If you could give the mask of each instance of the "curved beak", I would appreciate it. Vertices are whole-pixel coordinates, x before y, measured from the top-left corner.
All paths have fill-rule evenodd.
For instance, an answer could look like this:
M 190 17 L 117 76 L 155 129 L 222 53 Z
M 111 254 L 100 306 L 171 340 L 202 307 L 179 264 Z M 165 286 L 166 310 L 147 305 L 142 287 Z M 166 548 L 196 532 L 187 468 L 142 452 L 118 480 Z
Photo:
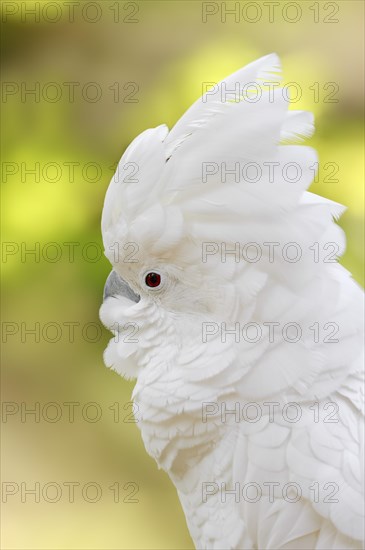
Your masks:
M 127 298 L 136 303 L 140 302 L 140 296 L 134 292 L 126 282 L 126 281 L 119 276 L 113 269 L 107 279 L 104 288 L 103 296 L 103 300 L 109 297 L 114 296 L 122 296 Z

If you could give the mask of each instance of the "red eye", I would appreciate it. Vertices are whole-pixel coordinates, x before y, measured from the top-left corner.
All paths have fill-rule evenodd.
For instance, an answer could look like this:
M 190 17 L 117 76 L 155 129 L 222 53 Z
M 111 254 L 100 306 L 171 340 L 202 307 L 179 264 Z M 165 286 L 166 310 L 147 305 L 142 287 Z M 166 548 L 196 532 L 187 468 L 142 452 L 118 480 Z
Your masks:
M 159 286 L 161 282 L 161 277 L 158 273 L 152 272 L 151 272 L 147 274 L 145 278 L 145 282 L 148 287 L 150 287 L 154 288 Z

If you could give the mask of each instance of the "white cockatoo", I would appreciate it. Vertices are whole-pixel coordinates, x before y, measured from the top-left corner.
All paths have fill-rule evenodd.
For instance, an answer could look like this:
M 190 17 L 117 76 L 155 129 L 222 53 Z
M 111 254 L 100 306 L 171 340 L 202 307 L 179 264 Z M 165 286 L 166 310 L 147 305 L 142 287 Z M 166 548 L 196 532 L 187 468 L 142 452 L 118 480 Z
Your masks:
M 362 291 L 337 260 L 346 247 L 342 229 L 333 221 L 345 210 L 341 205 L 307 192 L 317 169 L 316 151 L 299 143 L 314 132 L 312 113 L 289 110 L 287 94 L 280 85 L 280 62 L 274 53 L 252 63 L 206 91 L 170 130 L 164 125 L 142 132 L 125 151 L 107 191 L 102 217 L 102 229 L 105 253 L 114 268 L 106 283 L 100 316 L 104 324 L 115 333 L 105 352 L 105 364 L 127 378 L 137 378 L 133 393 L 139 427 L 147 451 L 170 477 L 177 490 L 195 547 L 209 549 L 361 549 L 363 532 L 363 434 Z

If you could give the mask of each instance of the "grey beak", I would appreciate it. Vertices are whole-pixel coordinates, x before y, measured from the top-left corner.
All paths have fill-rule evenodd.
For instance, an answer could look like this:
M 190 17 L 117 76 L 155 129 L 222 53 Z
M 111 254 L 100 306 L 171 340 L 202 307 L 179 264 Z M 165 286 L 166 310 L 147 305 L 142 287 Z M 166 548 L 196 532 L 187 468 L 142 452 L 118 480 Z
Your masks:
M 104 288 L 103 296 L 103 300 L 111 296 L 116 296 L 120 295 L 129 299 L 136 303 L 140 302 L 140 296 L 134 292 L 126 282 L 113 270 L 112 270 L 107 279 Z

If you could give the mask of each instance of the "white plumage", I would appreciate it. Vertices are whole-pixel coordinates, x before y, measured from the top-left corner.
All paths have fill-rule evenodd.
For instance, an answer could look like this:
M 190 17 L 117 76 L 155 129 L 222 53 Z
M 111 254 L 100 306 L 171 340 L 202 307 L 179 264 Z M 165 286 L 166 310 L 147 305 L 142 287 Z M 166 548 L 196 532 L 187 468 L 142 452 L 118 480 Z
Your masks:
M 107 291 L 100 319 L 116 333 L 105 353 L 105 363 L 127 378 L 137 378 L 132 398 L 139 404 L 139 424 L 147 451 L 168 474 L 176 486 L 196 548 L 215 549 L 362 549 L 363 525 L 363 433 L 362 292 L 345 269 L 332 259 L 346 249 L 343 232 L 334 221 L 344 210 L 343 206 L 306 192 L 314 176 L 317 159 L 314 149 L 298 144 L 314 131 L 311 113 L 291 111 L 280 87 L 279 59 L 273 54 L 258 60 L 230 76 L 194 104 L 169 132 L 165 125 L 145 131 L 133 141 L 124 154 L 106 195 L 102 220 L 105 251 L 121 281 L 120 291 Z M 133 343 L 122 335 L 125 323 L 135 323 L 137 334 Z M 153 288 L 145 283 L 148 272 L 160 275 L 160 284 Z M 224 96 L 239 83 L 240 97 Z

